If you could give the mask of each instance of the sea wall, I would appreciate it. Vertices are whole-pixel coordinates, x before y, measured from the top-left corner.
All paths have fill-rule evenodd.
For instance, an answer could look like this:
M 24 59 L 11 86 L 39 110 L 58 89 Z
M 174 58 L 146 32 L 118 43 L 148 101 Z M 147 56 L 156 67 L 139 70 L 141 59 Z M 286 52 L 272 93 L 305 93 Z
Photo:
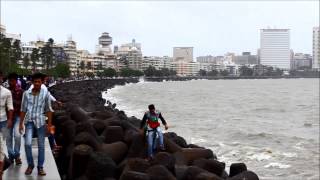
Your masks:
M 64 103 L 63 107 L 56 108 L 53 119 L 53 123 L 56 127 L 56 132 L 55 136 L 57 143 L 63 147 L 56 156 L 56 161 L 60 175 L 63 180 L 75 179 L 88 180 L 110 180 L 114 179 L 127 180 L 169 180 L 173 179 L 184 180 L 220 180 L 224 179 L 233 180 L 247 179 L 248 180 L 255 180 L 259 179 L 255 173 L 247 169 L 245 163 L 232 163 L 228 174 L 225 170 L 226 162 L 221 162 L 212 150 L 192 144 L 188 144 L 185 139 L 173 132 L 165 133 L 164 136 L 165 150 L 161 151 L 157 147 L 155 158 L 151 160 L 146 160 L 146 153 L 147 147 L 145 138 L 139 131 L 140 120 L 134 117 L 129 117 L 122 111 L 116 108 L 116 104 L 112 104 L 101 97 L 101 92 L 106 91 L 116 85 L 123 85 L 127 83 L 135 83 L 139 81 L 136 77 L 128 79 L 118 79 L 98 80 L 76 81 L 56 85 L 50 88 L 51 93 L 59 100 Z

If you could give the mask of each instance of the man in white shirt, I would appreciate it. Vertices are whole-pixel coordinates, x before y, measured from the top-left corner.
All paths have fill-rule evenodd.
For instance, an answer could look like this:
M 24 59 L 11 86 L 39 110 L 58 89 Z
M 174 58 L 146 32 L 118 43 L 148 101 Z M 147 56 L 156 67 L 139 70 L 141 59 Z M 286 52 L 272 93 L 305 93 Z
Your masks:
M 12 123 L 13 109 L 13 103 L 11 91 L 7 89 L 1 85 L 3 81 L 3 74 L 0 69 L 0 180 L 2 179 L 3 168 L 4 162 L 4 152 L 3 150 L 4 142 L 3 138 L 6 138 L 8 131 L 7 126 L 11 127 Z

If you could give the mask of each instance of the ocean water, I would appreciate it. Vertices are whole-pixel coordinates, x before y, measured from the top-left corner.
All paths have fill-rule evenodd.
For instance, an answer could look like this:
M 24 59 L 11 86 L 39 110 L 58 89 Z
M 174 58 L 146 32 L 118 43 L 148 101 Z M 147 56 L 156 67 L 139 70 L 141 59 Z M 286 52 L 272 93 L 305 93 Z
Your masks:
M 127 115 L 142 118 L 149 104 L 153 103 L 162 113 L 169 125 L 169 131 L 173 131 L 186 139 L 187 143 L 194 143 L 212 149 L 220 161 L 225 161 L 227 173 L 232 162 L 245 162 L 248 169 L 256 172 L 261 179 L 283 179 L 319 180 L 319 79 L 270 79 L 248 80 L 242 80 L 198 80 L 186 81 L 146 82 L 142 81 L 135 84 L 128 84 L 124 86 L 117 86 L 103 94 L 104 98 L 117 104 L 117 108 L 125 111 Z

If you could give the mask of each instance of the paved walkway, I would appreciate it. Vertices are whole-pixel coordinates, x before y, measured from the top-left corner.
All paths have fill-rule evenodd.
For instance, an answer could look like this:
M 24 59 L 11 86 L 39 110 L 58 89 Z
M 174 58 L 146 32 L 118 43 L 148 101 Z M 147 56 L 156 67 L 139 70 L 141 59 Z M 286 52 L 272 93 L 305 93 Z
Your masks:
M 14 164 L 13 164 L 4 172 L 3 176 L 3 180 L 59 180 L 60 178 L 56 164 L 53 156 L 51 150 L 48 140 L 48 138 L 46 138 L 45 143 L 45 158 L 44 169 L 48 175 L 44 176 L 38 176 L 37 173 L 37 168 L 35 167 L 31 175 L 25 175 L 24 173 L 27 167 L 27 165 L 24 147 L 24 142 L 22 137 L 21 148 L 21 153 L 22 165 L 18 166 Z M 38 156 L 37 143 L 36 139 L 34 138 L 32 143 L 33 149 L 32 147 L 34 162 L 35 162 L 35 166 L 37 166 L 37 160 Z M 4 149 L 6 154 L 7 154 L 6 145 Z

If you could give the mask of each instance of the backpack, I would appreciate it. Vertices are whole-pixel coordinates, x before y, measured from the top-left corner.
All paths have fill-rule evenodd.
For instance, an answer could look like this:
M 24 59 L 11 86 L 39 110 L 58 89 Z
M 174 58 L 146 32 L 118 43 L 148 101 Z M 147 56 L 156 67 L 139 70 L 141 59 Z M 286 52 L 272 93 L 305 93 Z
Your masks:
M 158 122 L 160 112 L 156 111 L 155 114 L 156 115 L 151 114 L 149 110 L 147 113 L 147 124 L 150 128 L 154 129 L 160 126 L 159 120 Z

